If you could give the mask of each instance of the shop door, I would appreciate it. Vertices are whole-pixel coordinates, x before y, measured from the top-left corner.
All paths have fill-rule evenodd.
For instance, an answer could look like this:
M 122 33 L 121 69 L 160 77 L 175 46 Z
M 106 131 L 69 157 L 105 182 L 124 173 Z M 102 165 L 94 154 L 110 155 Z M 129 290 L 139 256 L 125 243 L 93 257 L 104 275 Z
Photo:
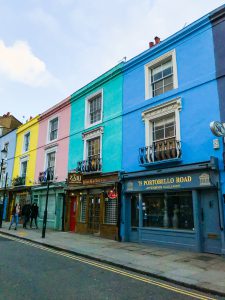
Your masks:
M 88 217 L 89 215 L 88 224 L 89 232 L 94 233 L 95 233 L 99 232 L 100 228 L 100 194 L 92 195 L 91 193 L 89 196 L 89 210 Z
M 219 213 L 218 202 L 217 192 L 215 191 L 205 191 L 201 193 L 201 218 L 202 226 L 203 252 L 220 254 L 221 252 L 221 238 Z
M 69 198 L 71 199 L 70 206 L 70 231 L 75 231 L 76 225 L 76 213 L 77 203 L 77 199 L 78 198 L 74 197 Z
M 62 228 L 62 216 L 63 200 L 63 196 L 62 194 L 58 194 L 57 198 L 56 199 L 56 228 L 57 230 L 61 230 Z

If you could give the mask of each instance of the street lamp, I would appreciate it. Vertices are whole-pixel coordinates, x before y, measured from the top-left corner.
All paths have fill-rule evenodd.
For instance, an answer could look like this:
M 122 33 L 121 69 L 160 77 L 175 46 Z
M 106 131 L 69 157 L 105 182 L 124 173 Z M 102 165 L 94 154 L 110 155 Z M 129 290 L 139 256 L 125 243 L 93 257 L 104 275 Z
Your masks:
M 43 220 L 42 237 L 43 238 L 45 238 L 46 227 L 47 223 L 47 211 L 48 203 L 49 189 L 50 183 L 53 178 L 53 172 L 52 167 L 48 167 L 46 171 L 46 178 L 47 186 L 46 199 L 44 215 Z
M 6 189 L 7 183 L 7 179 L 8 173 L 6 173 L 5 183 L 4 187 L 3 198 L 3 202 L 4 203 L 0 204 L 0 229 L 2 226 L 2 222 L 4 213 L 5 199 Z M 0 177 L 0 181 L 1 183 L 2 174 L 4 163 L 5 160 L 7 155 L 7 151 L 4 146 L 4 148 L 1 151 L 1 164 Z

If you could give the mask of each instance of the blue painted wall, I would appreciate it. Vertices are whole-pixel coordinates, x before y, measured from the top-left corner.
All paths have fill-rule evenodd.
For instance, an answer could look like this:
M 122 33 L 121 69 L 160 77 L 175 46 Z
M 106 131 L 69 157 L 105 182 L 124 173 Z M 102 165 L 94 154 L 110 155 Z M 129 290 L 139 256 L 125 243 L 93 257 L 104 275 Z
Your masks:
M 213 139 L 215 138 L 209 128 L 209 123 L 213 120 L 220 120 L 219 102 L 215 70 L 214 47 L 212 29 L 208 17 L 204 17 L 166 40 L 141 54 L 125 64 L 124 71 L 123 108 L 124 115 L 123 122 L 123 170 L 128 172 L 141 170 L 145 170 L 145 168 L 140 167 L 138 161 L 138 149 L 145 146 L 145 127 L 140 114 L 147 109 L 176 98 L 180 96 L 182 104 L 182 109 L 180 113 L 180 124 L 182 148 L 182 160 L 181 164 L 187 164 L 200 162 L 209 160 L 211 155 L 219 158 L 221 164 L 222 158 L 222 142 L 219 150 L 213 150 Z M 178 88 L 153 98 L 145 100 L 145 80 L 144 65 L 174 49 L 176 50 L 176 56 L 178 79 Z
M 1 137 L 0 138 L 0 149 L 2 150 L 4 146 L 5 143 L 9 143 L 8 150 L 7 161 L 7 165 L 6 172 L 8 172 L 8 186 L 12 185 L 11 184 L 13 168 L 14 164 L 14 160 L 16 144 L 16 134 L 17 128 L 9 133 Z

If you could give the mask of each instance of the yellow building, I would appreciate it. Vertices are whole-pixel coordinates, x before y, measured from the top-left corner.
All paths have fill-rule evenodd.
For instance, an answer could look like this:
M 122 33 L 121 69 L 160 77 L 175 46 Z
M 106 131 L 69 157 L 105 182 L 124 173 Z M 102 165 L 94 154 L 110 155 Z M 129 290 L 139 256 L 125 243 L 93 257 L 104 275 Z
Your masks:
M 24 124 L 18 127 L 17 134 L 17 138 L 15 156 L 13 172 L 12 179 L 12 183 L 11 196 L 12 194 L 11 205 L 13 206 L 15 202 L 20 203 L 22 207 L 27 201 L 30 201 L 31 193 L 31 186 L 34 185 L 35 170 L 36 164 L 36 158 L 38 139 L 38 133 L 39 127 L 38 120 L 39 116 L 31 119 Z

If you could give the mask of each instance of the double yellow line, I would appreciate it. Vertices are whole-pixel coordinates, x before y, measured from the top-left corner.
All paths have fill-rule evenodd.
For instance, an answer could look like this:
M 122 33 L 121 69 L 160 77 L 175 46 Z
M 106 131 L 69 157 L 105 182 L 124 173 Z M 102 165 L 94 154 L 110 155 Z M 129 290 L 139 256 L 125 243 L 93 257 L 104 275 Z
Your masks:
M 105 270 L 130 278 L 146 283 L 166 289 L 171 291 L 177 293 L 192 297 L 192 298 L 204 300 L 215 300 L 215 298 L 208 297 L 203 295 L 186 290 L 178 288 L 172 285 L 167 284 L 154 280 L 148 278 L 143 276 L 136 275 L 136 274 L 121 270 L 119 268 L 115 268 L 105 264 L 96 262 L 91 260 L 80 257 L 63 251 L 59 251 L 40 245 L 27 241 L 12 237 L 13 236 L 8 236 L 0 234 L 0 236 L 11 240 L 40 249 L 52 253 L 63 256 L 67 258 L 99 268 Z

